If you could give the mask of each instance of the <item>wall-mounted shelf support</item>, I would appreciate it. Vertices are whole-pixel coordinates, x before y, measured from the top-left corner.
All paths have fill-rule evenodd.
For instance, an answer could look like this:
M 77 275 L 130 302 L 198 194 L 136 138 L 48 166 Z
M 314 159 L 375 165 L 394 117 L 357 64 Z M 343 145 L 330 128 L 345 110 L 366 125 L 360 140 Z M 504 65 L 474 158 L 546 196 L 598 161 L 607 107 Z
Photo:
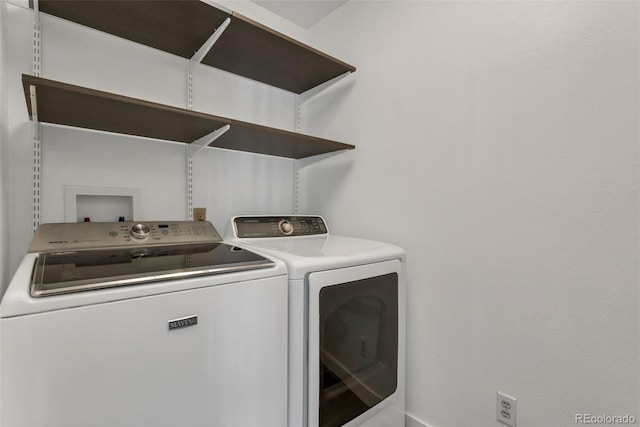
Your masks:
M 33 112 L 33 138 L 32 142 L 33 156 L 33 204 L 32 209 L 33 229 L 34 233 L 40 224 L 40 202 L 41 180 L 41 152 L 40 125 L 37 114 L 37 106 L 36 87 L 31 84 L 29 88 L 30 94 L 30 102 Z M 39 0 L 33 0 L 33 60 L 32 67 L 33 75 L 37 77 L 41 76 L 41 31 L 39 5 Z
M 192 110 L 193 108 L 193 70 L 195 65 L 201 63 L 204 58 L 220 37 L 231 21 L 231 18 L 226 18 L 224 22 L 219 26 L 209 38 L 187 62 L 187 109 Z
M 30 101 L 32 113 L 33 145 L 33 227 L 34 233 L 40 223 L 40 198 L 41 176 L 41 157 L 40 124 L 38 118 L 36 88 L 34 85 L 30 85 L 29 89 L 30 93 Z
M 219 26 L 209 38 L 187 62 L 187 110 L 193 110 L 193 70 L 196 64 L 201 63 L 204 58 L 231 22 L 231 18 L 226 18 L 223 23 Z M 193 181 L 193 169 L 192 156 L 198 151 L 212 142 L 227 131 L 231 127 L 227 125 L 195 141 L 187 147 L 187 219 L 192 221 L 193 217 L 192 191 Z M 192 146 L 198 148 L 192 151 Z
M 200 138 L 189 145 L 190 153 L 191 156 L 198 152 L 212 143 L 221 136 L 228 131 L 232 127 L 228 124 Z
M 294 177 L 293 212 L 295 214 L 305 214 L 307 206 L 306 192 L 302 190 L 306 187 L 307 179 L 307 168 L 312 165 L 322 162 L 337 155 L 350 151 L 345 149 L 322 154 L 295 160 L 294 165 Z
M 31 84 L 29 87 L 30 95 L 29 100 L 30 100 L 32 115 L 33 135 L 34 139 L 39 139 L 40 137 L 38 115 L 37 107 L 37 103 L 36 86 Z
M 309 101 L 313 99 L 323 93 L 327 90 L 343 80 L 353 74 L 350 70 L 344 73 L 307 91 L 298 95 L 298 105 L 300 106 Z
M 231 126 L 228 124 L 204 136 L 193 142 L 187 146 L 187 160 L 186 164 L 187 178 L 187 220 L 193 220 L 193 155 L 212 143 L 229 130 Z
M 224 22 L 220 25 L 210 37 L 203 45 L 193 56 L 190 60 L 194 63 L 201 63 L 204 58 L 231 22 L 231 18 L 226 18 Z
M 31 0 L 33 1 L 34 19 L 34 27 L 39 29 L 40 28 L 39 11 L 39 0 Z
M 33 75 L 39 77 L 41 74 L 41 38 L 40 19 L 39 4 L 39 0 L 32 0 L 34 13 L 33 14 Z
M 302 189 L 306 184 L 306 167 L 310 165 L 346 151 L 348 150 L 340 150 L 327 153 L 295 160 L 294 175 L 293 214 L 303 214 L 306 206 L 306 200 L 304 200 L 304 193 Z M 312 88 L 296 96 L 296 103 L 295 132 L 302 132 L 302 105 L 320 95 L 338 83 L 344 80 L 352 74 L 351 70 L 344 73 L 334 78 Z
M 209 38 L 187 62 L 187 109 L 192 110 L 193 108 L 193 70 L 196 64 L 201 63 L 204 58 L 220 37 L 231 22 L 231 18 L 226 18 L 224 22 L 219 26 Z

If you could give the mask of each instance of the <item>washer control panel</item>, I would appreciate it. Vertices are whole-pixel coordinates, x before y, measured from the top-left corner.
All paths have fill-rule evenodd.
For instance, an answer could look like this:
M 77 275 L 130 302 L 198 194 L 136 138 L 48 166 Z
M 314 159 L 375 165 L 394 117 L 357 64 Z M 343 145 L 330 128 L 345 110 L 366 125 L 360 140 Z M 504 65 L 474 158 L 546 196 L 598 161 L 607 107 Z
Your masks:
M 328 232 L 323 218 L 316 216 L 242 216 L 234 218 L 234 229 L 238 238 L 262 238 L 312 235 L 328 234 Z
M 203 243 L 214 243 L 223 241 L 221 236 L 210 222 L 204 221 L 173 221 L 161 222 L 156 221 L 152 222 L 100 222 L 78 223 L 60 223 L 42 224 L 37 230 L 28 252 L 45 252 L 104 248 Z

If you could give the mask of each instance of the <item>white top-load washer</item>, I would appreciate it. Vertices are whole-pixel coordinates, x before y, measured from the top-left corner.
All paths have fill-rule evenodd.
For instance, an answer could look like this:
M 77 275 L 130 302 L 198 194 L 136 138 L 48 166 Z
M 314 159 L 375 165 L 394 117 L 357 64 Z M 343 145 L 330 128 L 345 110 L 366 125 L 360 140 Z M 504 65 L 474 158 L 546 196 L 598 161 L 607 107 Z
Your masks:
M 170 222 L 45 224 L 38 228 L 28 254 L 24 257 L 0 304 L 0 426 L 76 427 L 163 426 L 183 427 L 196 426 L 259 426 L 282 427 L 287 421 L 287 279 L 284 263 L 225 244 L 209 222 Z
M 225 234 L 225 241 L 256 252 L 282 260 L 287 265 L 289 280 L 289 427 L 384 426 L 395 427 L 404 426 L 405 384 L 405 252 L 395 245 L 367 240 L 331 235 L 324 220 L 318 216 L 239 216 L 233 218 Z

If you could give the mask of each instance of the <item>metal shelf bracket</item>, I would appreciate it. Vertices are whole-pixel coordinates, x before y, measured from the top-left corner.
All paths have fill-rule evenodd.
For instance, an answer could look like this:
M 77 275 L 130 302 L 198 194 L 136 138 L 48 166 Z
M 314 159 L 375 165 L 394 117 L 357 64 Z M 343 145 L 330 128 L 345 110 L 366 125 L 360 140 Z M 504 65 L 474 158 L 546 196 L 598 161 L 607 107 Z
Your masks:
M 30 85 L 30 99 L 32 115 L 33 137 L 33 231 L 35 232 L 40 223 L 40 202 L 41 180 L 41 152 L 40 129 L 40 124 L 38 119 L 37 104 L 36 88 L 34 85 Z
M 307 167 L 311 165 L 349 150 L 340 150 L 337 151 L 301 159 L 295 160 L 294 167 L 293 211 L 294 214 L 300 214 L 304 213 L 306 206 L 305 192 L 302 190 L 306 186 L 307 176 Z M 306 103 L 320 95 L 333 86 L 349 77 L 352 73 L 348 71 L 328 81 L 308 90 L 305 92 L 296 96 L 295 101 L 295 132 L 302 132 L 302 106 Z
M 40 124 L 38 119 L 37 106 L 36 86 L 30 85 L 30 98 L 32 115 L 33 133 L 32 147 L 33 149 L 33 208 L 32 210 L 33 228 L 34 233 L 40 224 L 40 215 L 41 169 L 41 145 Z M 39 0 L 33 0 L 33 60 L 32 67 L 33 75 L 39 77 L 41 74 L 41 31 L 39 7 Z
M 307 184 L 307 173 L 308 167 L 349 151 L 351 150 L 339 150 L 331 152 L 296 160 L 294 162 L 294 183 L 293 206 L 293 213 L 298 215 L 306 213 L 307 202 L 305 188 Z
M 224 22 L 219 26 L 209 38 L 192 57 L 190 60 L 195 63 L 201 63 L 204 58 L 231 22 L 231 18 L 226 18 Z
M 232 20 L 228 17 L 214 32 L 198 51 L 187 61 L 187 109 L 192 110 L 193 108 L 193 70 L 196 64 L 199 64 L 204 58 L 223 33 Z
M 30 85 L 29 90 L 30 88 L 30 98 L 32 117 L 34 135 L 34 139 L 40 139 L 39 130 L 39 122 L 38 117 L 36 87 L 35 85 Z
M 227 125 L 201 138 L 187 146 L 187 162 L 186 166 L 187 176 L 187 220 L 193 220 L 193 201 L 192 197 L 193 191 L 193 165 L 192 156 L 230 129 L 230 125 Z M 228 17 L 214 32 L 209 38 L 187 62 L 187 110 L 193 110 L 193 70 L 196 64 L 200 63 L 220 37 L 232 20 Z
M 230 129 L 230 125 L 228 124 L 200 138 L 189 145 L 190 156 L 192 156 L 213 142 L 225 133 Z
M 192 143 L 187 145 L 186 167 L 187 175 L 187 220 L 193 220 L 193 155 L 207 146 L 221 136 L 230 129 L 230 125 L 228 124 L 202 137 Z
M 33 67 L 33 75 L 39 77 L 41 74 L 41 28 L 40 21 L 39 4 L 39 0 L 33 0 Z
M 310 89 L 298 95 L 298 105 L 301 105 L 313 99 L 323 93 L 331 87 L 332 87 L 339 82 L 350 76 L 353 73 L 349 71 Z
M 33 1 L 33 5 L 34 21 L 33 19 L 34 27 L 38 30 L 40 30 L 40 21 L 39 4 L 39 0 L 31 0 Z

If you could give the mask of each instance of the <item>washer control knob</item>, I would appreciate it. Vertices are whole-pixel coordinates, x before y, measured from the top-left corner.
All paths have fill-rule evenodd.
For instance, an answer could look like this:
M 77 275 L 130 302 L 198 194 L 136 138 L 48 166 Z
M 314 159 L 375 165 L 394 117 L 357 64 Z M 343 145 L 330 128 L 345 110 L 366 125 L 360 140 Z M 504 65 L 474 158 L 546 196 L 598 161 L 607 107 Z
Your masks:
M 293 233 L 293 227 L 291 223 L 287 220 L 282 219 L 279 223 L 278 226 L 281 232 L 286 235 L 289 235 Z
M 140 223 L 133 225 L 130 232 L 131 236 L 132 236 L 137 239 L 144 239 L 148 237 L 151 231 L 149 225 L 141 223 Z

